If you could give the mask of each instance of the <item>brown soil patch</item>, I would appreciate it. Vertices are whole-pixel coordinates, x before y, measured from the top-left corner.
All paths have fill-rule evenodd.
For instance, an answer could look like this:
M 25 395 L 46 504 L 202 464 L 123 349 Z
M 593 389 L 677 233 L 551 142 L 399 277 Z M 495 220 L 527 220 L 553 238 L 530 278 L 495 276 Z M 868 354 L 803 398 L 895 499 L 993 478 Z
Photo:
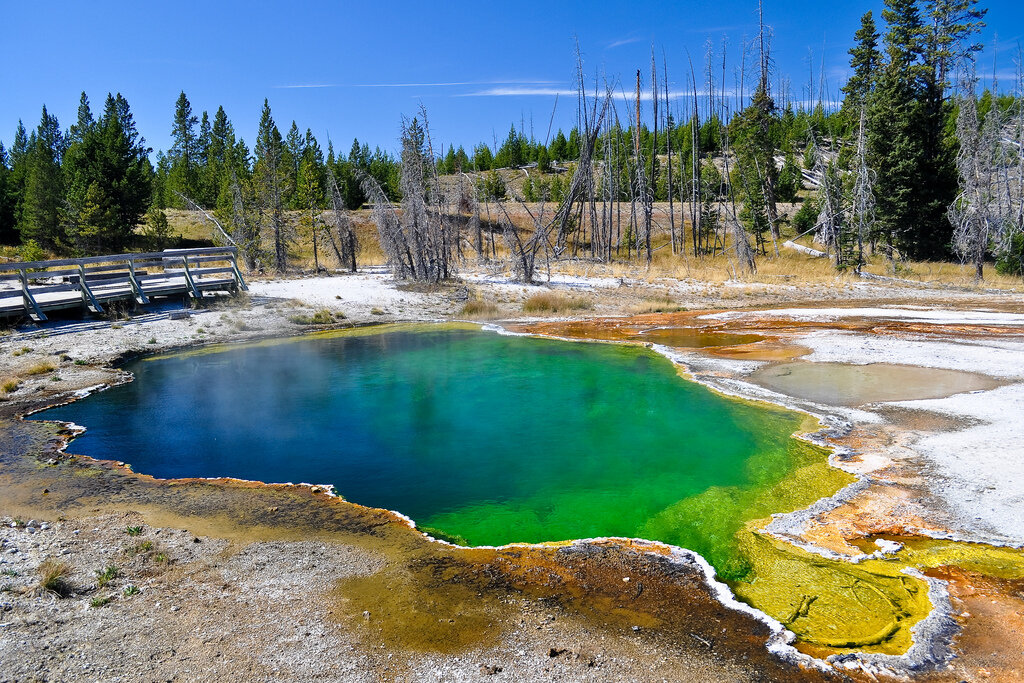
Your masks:
M 947 581 L 958 623 L 963 631 L 955 638 L 954 646 L 958 655 L 950 671 L 928 680 L 1005 681 L 1024 681 L 1024 645 L 1021 638 L 1024 633 L 1024 580 L 1002 580 L 952 567 L 943 567 L 927 572 L 928 575 Z

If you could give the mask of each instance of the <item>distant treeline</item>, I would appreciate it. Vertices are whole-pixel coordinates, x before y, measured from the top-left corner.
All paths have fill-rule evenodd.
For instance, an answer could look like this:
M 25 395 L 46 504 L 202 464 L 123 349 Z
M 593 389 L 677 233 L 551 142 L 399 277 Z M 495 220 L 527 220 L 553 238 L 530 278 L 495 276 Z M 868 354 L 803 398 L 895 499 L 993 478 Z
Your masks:
M 852 76 L 843 89 L 842 106 L 777 107 L 770 88 L 768 46 L 762 29 L 759 80 L 744 108 L 732 112 L 716 79 L 710 46 L 700 87 L 692 82 L 694 109 L 677 122 L 665 104 L 648 120 L 620 122 L 614 108 L 588 143 L 577 127 L 540 141 L 513 125 L 502 143 L 432 150 L 436 175 L 473 174 L 478 198 L 504 199 L 509 191 L 497 169 L 536 165 L 521 192 L 523 200 L 569 201 L 567 184 L 584 148 L 595 183 L 588 191 L 605 201 L 645 202 L 672 199 L 689 205 L 695 229 L 691 247 L 698 256 L 726 246 L 716 233 L 724 218 L 706 207 L 723 199 L 743 208 L 735 217 L 763 254 L 786 218 L 776 204 L 802 199 L 801 189 L 813 189 L 794 221 L 798 231 L 815 231 L 840 266 L 860 268 L 866 245 L 885 250 L 895 258 L 944 259 L 956 254 L 979 264 L 992 257 L 1006 265 L 1024 258 L 1024 207 L 1021 203 L 1024 149 L 1024 110 L 1020 96 L 978 93 L 973 61 L 982 46 L 975 41 L 986 12 L 973 0 L 883 0 L 884 34 L 868 11 L 850 49 Z M 347 154 L 324 148 L 308 128 L 303 133 L 295 121 L 282 135 L 265 100 L 253 147 L 238 137 L 223 107 L 197 116 L 183 91 L 174 106 L 171 149 L 157 153 L 155 166 L 123 96 L 108 94 L 102 114 L 96 119 L 83 92 L 76 122 L 65 130 L 44 106 L 39 126 L 30 132 L 20 123 L 9 149 L 0 144 L 0 242 L 70 254 L 102 252 L 167 241 L 166 208 L 204 208 L 220 219 L 230 234 L 256 233 L 273 225 L 278 265 L 289 235 L 281 232 L 283 210 L 306 210 L 315 239 L 318 209 L 353 210 L 367 202 L 368 181 L 376 199 L 402 200 L 400 159 L 354 140 Z M 701 112 L 696 105 L 699 90 L 709 93 Z M 141 239 L 134 231 L 138 224 L 146 225 Z

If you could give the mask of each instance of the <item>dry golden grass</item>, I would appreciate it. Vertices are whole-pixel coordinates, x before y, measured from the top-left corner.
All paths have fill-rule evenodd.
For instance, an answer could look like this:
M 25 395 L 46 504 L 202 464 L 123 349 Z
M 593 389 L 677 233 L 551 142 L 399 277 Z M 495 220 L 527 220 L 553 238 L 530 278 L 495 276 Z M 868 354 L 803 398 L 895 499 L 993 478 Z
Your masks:
M 571 296 L 556 292 L 540 292 L 529 297 L 522 305 L 522 311 L 529 313 L 557 313 L 574 311 L 591 310 L 593 306 L 593 302 L 586 298 Z
M 500 312 L 497 306 L 493 303 L 477 299 L 473 299 L 466 302 L 460 311 L 460 316 L 465 318 L 476 319 L 494 319 L 500 316 Z
M 666 296 L 667 297 L 649 297 L 629 308 L 629 313 L 635 315 L 651 313 L 671 313 L 686 310 L 686 308 L 682 306 L 675 300 Z
M 48 373 L 54 371 L 57 367 L 52 363 L 47 361 L 43 361 L 32 366 L 23 373 L 30 376 L 36 376 Z
M 556 264 L 559 272 L 571 275 L 625 278 L 650 281 L 660 278 L 687 279 L 718 283 L 734 280 L 753 283 L 831 284 L 856 282 L 859 278 L 850 271 L 838 271 L 828 258 L 816 258 L 783 248 L 781 242 L 793 237 L 792 230 L 784 224 L 777 257 L 770 242 L 767 255 L 758 254 L 756 273 L 745 273 L 739 266 L 730 247 L 727 254 L 699 257 L 693 256 L 684 206 L 675 204 L 674 213 L 677 233 L 683 233 L 683 242 L 677 246 L 677 253 L 672 253 L 668 232 L 669 219 L 667 203 L 656 203 L 653 218 L 657 228 L 653 239 L 655 251 L 650 265 L 634 255 L 627 259 L 624 249 L 610 264 L 585 261 L 561 261 Z M 865 272 L 926 284 L 1023 291 L 1024 285 L 1020 278 L 1000 275 L 991 267 L 986 268 L 984 282 L 975 284 L 973 268 L 956 263 L 928 263 L 906 262 L 899 264 L 895 273 L 882 255 L 869 255 Z M 349 214 L 360 243 L 357 261 L 360 267 L 385 265 L 386 261 L 368 210 L 360 210 Z M 211 239 L 211 228 L 196 212 L 167 210 L 173 233 L 194 239 Z M 289 250 L 290 263 L 293 268 L 309 270 L 313 267 L 312 243 L 308 234 L 299 231 Z M 508 250 L 500 233 L 492 235 L 485 230 L 483 247 L 488 258 L 500 261 L 509 258 Z M 509 199 L 505 206 L 512 221 L 527 234 L 533 229 L 533 222 L 520 202 Z M 321 267 L 340 267 L 330 245 L 321 243 L 320 248 Z M 285 219 L 297 229 L 300 212 L 288 212 Z M 489 206 L 491 219 L 496 220 L 503 214 L 493 203 Z M 477 255 L 469 245 L 464 253 L 469 262 L 475 262 Z M 779 207 L 783 214 L 791 214 L 797 205 L 784 205 Z M 546 216 L 552 216 L 556 206 L 549 202 L 545 206 Z M 623 228 L 628 220 L 628 205 L 623 205 Z M 541 206 L 530 203 L 529 208 L 536 216 Z M 584 248 L 575 255 L 588 258 L 589 250 Z M 263 236 L 266 244 L 272 244 L 270 233 Z M 481 206 L 482 219 L 487 220 L 485 207 Z M 472 246 L 476 236 L 468 236 Z M 543 262 L 538 260 L 538 268 L 543 269 Z
M 350 213 L 350 218 L 359 242 L 357 261 L 359 267 L 384 264 L 386 259 L 379 245 L 376 228 L 370 219 L 370 210 L 360 210 Z M 289 267 L 308 271 L 314 267 L 312 239 L 307 230 L 298 224 L 303 212 L 289 211 L 284 213 L 286 225 L 298 237 L 288 245 Z M 166 212 L 172 235 L 194 240 L 212 240 L 215 228 L 197 212 L 169 208 Z M 331 269 L 343 267 L 348 264 L 339 264 L 329 241 L 323 235 L 318 244 L 319 266 Z M 262 234 L 264 245 L 269 248 L 273 243 L 273 234 L 268 230 Z M 269 272 L 265 274 L 272 277 L 273 273 Z
M 72 569 L 67 563 L 52 559 L 46 559 L 38 566 L 39 581 L 37 585 L 37 590 L 63 597 L 70 593 L 71 589 L 68 579 Z
M 4 393 L 11 393 L 17 390 L 20 385 L 20 381 L 16 379 L 12 378 L 4 379 L 0 386 Z
M 292 323 L 303 325 L 328 325 L 346 318 L 345 314 L 341 312 L 334 312 L 327 309 L 321 309 L 316 311 L 311 315 L 294 315 L 289 318 Z

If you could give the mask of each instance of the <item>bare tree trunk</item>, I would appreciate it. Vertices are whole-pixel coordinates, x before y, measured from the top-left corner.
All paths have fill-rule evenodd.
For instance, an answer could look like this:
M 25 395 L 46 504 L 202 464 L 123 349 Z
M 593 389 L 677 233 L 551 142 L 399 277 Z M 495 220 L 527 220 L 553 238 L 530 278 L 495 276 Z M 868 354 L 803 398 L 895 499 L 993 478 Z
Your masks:
M 311 202 L 310 209 L 310 215 L 312 235 L 312 241 L 314 257 L 314 272 L 319 274 L 320 270 L 318 251 L 318 244 L 315 209 Z
M 674 211 L 673 174 L 672 146 L 673 126 L 670 125 L 671 115 L 669 108 L 669 87 L 668 83 L 667 62 L 663 56 L 663 76 L 666 113 L 666 140 L 667 162 L 667 196 L 669 204 L 669 219 L 671 248 L 673 255 L 677 253 L 676 233 Z
M 333 232 L 327 231 L 340 266 L 349 268 L 350 272 L 357 272 L 356 253 L 358 249 L 358 240 L 345 209 L 345 205 L 332 170 L 328 165 L 327 172 L 327 178 L 328 192 L 333 210 L 337 241 Z
M 859 275 L 865 262 L 864 255 L 864 240 L 873 233 L 875 200 L 873 191 L 875 178 L 875 174 L 869 167 L 867 163 L 866 109 L 862 104 L 860 116 L 857 145 L 857 168 L 853 191 L 852 206 L 854 221 L 857 227 L 857 259 L 855 270 Z

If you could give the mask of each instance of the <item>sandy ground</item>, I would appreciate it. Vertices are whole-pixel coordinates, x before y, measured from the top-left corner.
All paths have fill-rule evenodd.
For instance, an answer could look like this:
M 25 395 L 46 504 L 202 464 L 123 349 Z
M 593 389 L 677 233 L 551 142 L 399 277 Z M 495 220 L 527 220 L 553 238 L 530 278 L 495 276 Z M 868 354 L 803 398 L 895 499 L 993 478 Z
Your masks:
M 769 331 L 773 337 L 754 351 L 660 349 L 702 382 L 726 393 L 772 401 L 812 413 L 835 427 L 835 443 L 855 453 L 842 466 L 874 483 L 844 500 L 775 520 L 778 535 L 825 553 L 857 553 L 847 541 L 900 514 L 910 532 L 1019 546 L 1024 544 L 1024 440 L 1019 417 L 1024 412 L 1024 304 L 1020 295 L 863 283 L 772 286 L 553 274 L 551 282 L 529 288 L 485 271 L 466 273 L 462 283 L 432 289 L 397 285 L 380 271 L 309 279 L 252 281 L 247 299 L 185 308 L 178 301 L 120 320 L 61 321 L 13 330 L 0 338 L 0 377 L 11 380 L 0 407 L 7 416 L 74 396 L 76 391 L 126 379 L 110 364 L 127 356 L 189 346 L 305 333 L 323 326 L 307 324 L 316 311 L 331 310 L 337 327 L 385 322 L 460 319 L 465 301 L 478 298 L 496 306 L 492 317 L 528 323 L 521 302 L 541 289 L 587 297 L 593 308 L 576 313 L 577 319 L 645 314 L 669 302 L 692 311 L 709 310 L 700 323 L 736 331 Z M 496 640 L 450 648 L 408 647 L 364 631 L 377 620 L 373 608 L 346 615 L 334 596 L 340 582 L 366 580 L 421 561 L 419 541 L 369 542 L 375 531 L 301 541 L 288 534 L 239 532 L 231 515 L 179 518 L 157 507 L 99 500 L 56 508 L 21 492 L 0 504 L 0 653 L 0 681 L 15 680 L 416 680 L 535 679 L 570 680 L 781 680 L 819 676 L 766 653 L 767 632 L 748 616 L 714 606 L 714 591 L 693 589 L 655 629 L 645 622 L 609 627 L 615 600 L 599 608 L 533 598 L 520 590 L 502 593 L 481 631 L 497 628 Z M 977 372 L 999 384 L 995 389 L 940 398 L 831 405 L 770 391 L 749 377 L 768 363 L 795 358 L 812 363 L 896 364 Z M 992 644 L 995 621 L 1024 613 L 1019 586 L 978 586 L 955 576 L 949 583 L 955 610 L 970 615 L 984 594 L 989 620 L 959 616 L 962 649 L 954 663 L 921 668 L 916 675 L 941 680 L 1010 680 L 1024 658 L 1019 643 Z M 38 590 L 37 567 L 48 557 L 70 564 L 67 598 Z M 44 465 L 46 438 L 12 422 L 3 457 L 16 458 L 36 448 Z M 667 627 L 689 609 L 702 627 L 686 622 L 687 636 Z M 20 492 L 9 467 L 0 465 L 0 489 Z M 115 564 L 119 575 L 101 588 L 96 573 Z M 872 510 L 852 523 L 844 509 Z M 385 591 L 401 590 L 402 580 L 389 579 Z M 704 576 L 694 568 L 689 579 L 704 587 Z M 880 675 L 886 666 L 859 665 Z M 408 558 L 395 550 L 416 546 Z M 702 628 L 725 629 L 718 638 Z

